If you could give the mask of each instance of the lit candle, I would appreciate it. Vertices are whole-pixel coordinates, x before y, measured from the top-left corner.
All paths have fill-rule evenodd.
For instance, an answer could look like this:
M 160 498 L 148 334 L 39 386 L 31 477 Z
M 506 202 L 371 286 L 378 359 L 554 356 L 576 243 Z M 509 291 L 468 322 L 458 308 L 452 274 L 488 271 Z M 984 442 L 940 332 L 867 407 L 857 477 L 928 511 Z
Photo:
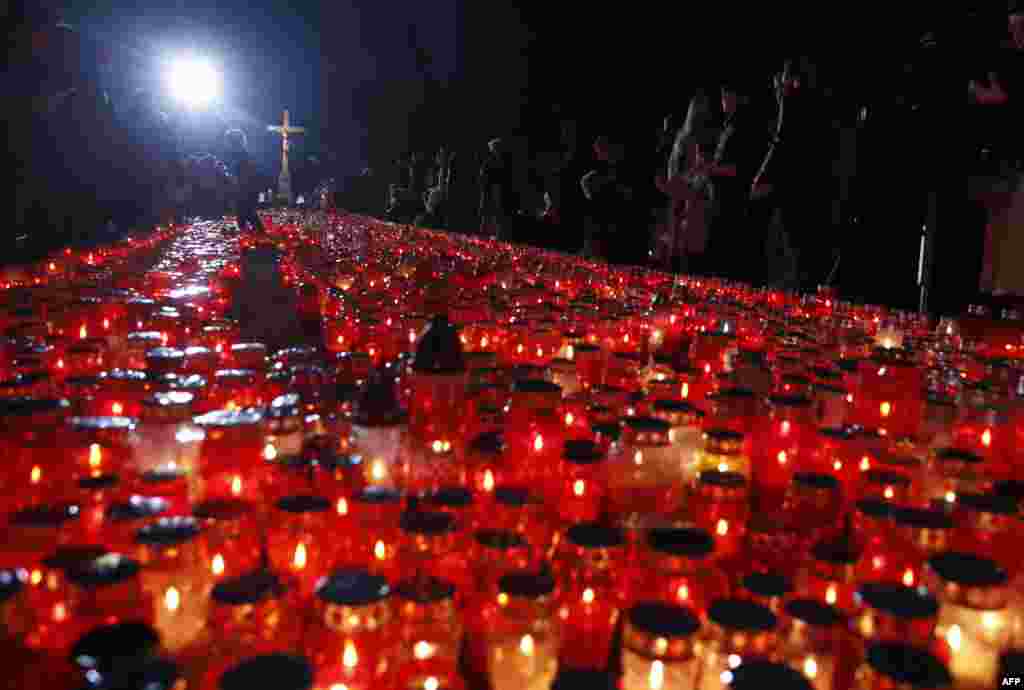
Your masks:
M 700 669 L 700 661 L 695 654 L 700 623 L 696 615 L 687 608 L 651 603 L 634 605 L 627 613 L 623 635 L 622 662 L 623 675 L 621 685 L 621 690 L 690 690 L 696 686 Z
M 515 636 L 505 639 L 494 639 L 491 643 L 489 661 L 489 674 L 493 690 L 548 690 L 557 671 L 557 637 L 527 633 L 520 636 Z

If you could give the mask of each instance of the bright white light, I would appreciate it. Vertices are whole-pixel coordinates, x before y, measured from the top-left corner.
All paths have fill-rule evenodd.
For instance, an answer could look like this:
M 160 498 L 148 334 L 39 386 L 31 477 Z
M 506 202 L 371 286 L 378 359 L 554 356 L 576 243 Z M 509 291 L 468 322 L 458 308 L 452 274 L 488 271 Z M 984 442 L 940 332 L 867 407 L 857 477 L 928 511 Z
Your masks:
M 172 64 L 169 76 L 170 87 L 174 97 L 191 107 L 200 107 L 208 105 L 218 96 L 220 87 L 220 76 L 209 62 L 199 59 L 183 59 Z

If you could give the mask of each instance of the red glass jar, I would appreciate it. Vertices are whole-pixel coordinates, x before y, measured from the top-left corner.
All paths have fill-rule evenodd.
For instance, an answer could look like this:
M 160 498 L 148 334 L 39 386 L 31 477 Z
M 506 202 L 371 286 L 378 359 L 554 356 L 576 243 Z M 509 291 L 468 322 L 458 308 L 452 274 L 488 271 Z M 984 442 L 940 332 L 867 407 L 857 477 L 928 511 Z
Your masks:
M 195 507 L 193 513 L 202 528 L 199 540 L 199 555 L 201 566 L 214 583 L 233 578 L 254 571 L 261 563 L 260 523 L 256 509 L 250 504 L 239 500 L 221 499 L 201 503 Z
M 854 598 L 858 609 L 851 620 L 852 629 L 866 642 L 907 642 L 928 647 L 932 643 L 940 605 L 934 596 L 918 588 L 901 585 L 874 582 L 860 584 Z
M 622 608 L 629 598 L 627 590 L 628 565 L 625 535 L 619 530 L 591 524 L 581 524 L 569 528 L 561 544 L 555 565 L 555 575 L 561 590 L 559 613 L 563 628 L 559 664 L 574 668 L 605 669 L 608 665 L 614 631 Z
M 443 580 L 432 578 L 419 578 L 400 582 L 395 588 L 392 600 L 395 629 L 395 648 L 391 654 L 398 666 L 397 676 L 400 680 L 400 687 L 409 685 L 410 679 L 429 677 L 456 677 L 463 630 L 456 611 L 454 585 Z
M 68 573 L 68 602 L 67 606 L 68 620 L 80 629 L 103 623 L 122 621 L 141 621 L 152 624 L 154 616 L 153 600 L 143 587 L 140 575 L 141 569 L 139 562 L 120 554 L 106 554 L 94 560 L 71 569 Z
M 335 560 L 334 546 L 329 536 L 334 516 L 334 507 L 329 500 L 321 496 L 305 495 L 283 497 L 275 503 L 267 530 L 267 548 L 270 562 L 275 572 L 280 574 L 286 586 L 295 591 L 303 601 L 312 596 L 317 580 L 328 573 Z
M 262 425 L 262 415 L 254 411 L 217 411 L 195 418 L 196 425 L 205 433 L 200 452 L 201 499 L 206 500 L 227 498 L 247 500 L 257 503 L 261 500 L 264 480 L 264 453 L 265 446 Z
M 323 579 L 317 585 L 315 601 L 315 615 L 305 635 L 306 654 L 314 666 L 316 675 L 314 686 L 317 690 L 329 690 L 341 684 L 349 688 L 370 690 L 384 683 L 390 668 L 388 631 L 391 619 L 390 587 L 385 579 L 362 570 L 341 570 Z
M 714 567 L 713 557 L 715 545 L 712 535 L 702 529 L 684 528 L 656 528 L 648 532 L 646 542 L 641 549 L 634 573 L 634 580 L 630 589 L 639 600 L 663 603 L 692 609 L 703 616 L 713 600 L 727 595 L 729 588 L 727 578 Z
M 401 538 L 400 521 L 403 509 L 403 499 L 401 494 L 394 490 L 371 486 L 353 497 L 349 504 L 349 519 L 338 535 L 338 564 L 351 567 L 368 567 L 371 573 L 394 580 L 398 573 L 398 551 Z
M 603 515 L 607 484 L 605 457 L 600 448 L 595 442 L 583 440 L 575 441 L 571 440 L 565 442 L 562 455 L 561 466 L 556 482 L 549 490 L 552 505 L 556 507 L 559 518 L 564 522 L 572 524 L 597 520 Z
M 456 598 L 461 603 L 472 589 L 472 576 L 468 559 L 468 534 L 458 531 L 455 517 L 445 512 L 426 512 L 412 509 L 401 516 L 401 534 L 399 546 L 398 569 L 405 577 L 430 578 L 444 579 L 454 585 Z
M 840 520 L 843 505 L 839 481 L 833 476 L 828 474 L 796 473 L 788 488 L 784 505 L 784 512 L 791 526 L 812 542 L 831 535 L 841 528 Z
M 800 597 L 819 602 L 847 613 L 853 612 L 856 607 L 855 598 L 857 583 L 857 566 L 860 555 L 853 544 L 840 538 L 832 538 L 817 543 L 812 547 L 796 581 L 796 590 Z
M 722 561 L 730 561 L 740 557 L 744 549 L 747 523 L 750 515 L 750 499 L 749 484 L 741 473 L 714 470 L 701 472 L 691 492 L 688 514 L 695 524 L 713 536 L 715 545 L 715 559 Z

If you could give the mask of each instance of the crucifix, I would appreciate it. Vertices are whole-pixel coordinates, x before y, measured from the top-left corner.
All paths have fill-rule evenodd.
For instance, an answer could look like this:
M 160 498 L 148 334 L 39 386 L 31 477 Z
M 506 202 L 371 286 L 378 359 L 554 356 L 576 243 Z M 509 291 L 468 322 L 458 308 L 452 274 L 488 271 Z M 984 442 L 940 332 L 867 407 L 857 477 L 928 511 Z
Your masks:
M 287 204 L 291 204 L 292 196 L 288 156 L 289 148 L 289 136 L 305 133 L 305 127 L 290 127 L 289 110 L 283 110 L 283 121 L 281 126 L 268 125 L 268 131 L 282 135 L 282 161 L 281 170 L 278 181 L 278 196 L 281 201 Z

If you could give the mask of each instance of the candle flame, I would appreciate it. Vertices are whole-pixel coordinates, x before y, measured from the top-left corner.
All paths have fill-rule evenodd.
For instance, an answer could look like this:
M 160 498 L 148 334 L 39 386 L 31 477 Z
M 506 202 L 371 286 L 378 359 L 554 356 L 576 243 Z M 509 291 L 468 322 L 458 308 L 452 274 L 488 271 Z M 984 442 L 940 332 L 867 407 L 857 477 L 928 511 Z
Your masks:
M 904 573 L 902 579 L 903 584 L 908 587 L 913 587 L 915 580 L 915 576 L 913 571 L 911 568 L 907 568 Z
M 566 413 L 564 420 L 566 426 L 572 426 L 575 420 L 573 413 Z
M 780 429 L 781 435 L 785 436 L 789 434 L 791 430 L 791 423 L 787 420 L 781 421 Z
M 582 594 L 582 601 L 586 604 L 590 604 L 594 602 L 595 596 L 594 590 L 590 588 L 586 588 Z
M 42 471 L 39 466 L 34 466 L 31 471 L 30 476 L 30 480 L 32 484 L 37 484 L 41 481 Z
M 84 324 L 80 327 L 79 332 L 79 338 L 83 340 L 87 338 L 88 336 L 88 332 L 87 328 Z
M 890 416 L 892 409 L 891 403 L 887 402 L 883 402 L 880 406 L 880 413 L 882 417 L 886 417 Z
M 818 670 L 818 665 L 813 657 L 808 657 L 803 664 L 803 671 L 807 678 L 813 680 L 817 676 Z
M 98 470 L 102 465 L 102 447 L 98 444 L 94 443 L 89 445 L 89 460 L 88 458 L 89 465 L 92 470 Z
M 951 504 L 956 502 L 956 496 L 955 492 L 951 491 L 946 491 L 944 498 L 946 502 Z
M 112 412 L 114 416 L 122 416 L 124 409 L 122 403 L 118 402 L 114 402 L 111 407 Z
M 224 556 L 218 553 L 212 558 L 211 570 L 214 576 L 219 576 L 225 572 L 226 566 Z
M 293 559 L 293 565 L 296 569 L 301 570 L 305 568 L 307 564 L 307 550 L 305 544 L 300 542 L 296 547 Z
M 56 365 L 58 369 L 63 369 L 65 366 L 64 360 L 61 358 L 62 359 L 58 359 Z
M 379 560 L 385 560 L 387 552 L 385 544 L 382 540 L 377 540 L 374 547 L 374 553 L 375 557 Z
M 536 354 L 538 358 L 543 357 L 543 349 L 540 347 L 538 347 L 536 353 Z
M 544 442 L 542 436 L 538 434 L 533 444 L 533 447 L 536 452 L 541 452 L 544 447 Z
M 962 632 L 959 625 L 953 624 L 947 631 L 946 636 L 945 634 L 946 640 L 953 652 L 959 652 L 962 644 Z
M 894 495 L 894 489 L 890 486 L 886 486 L 883 492 L 885 499 L 889 500 L 893 499 Z
M 30 581 L 33 586 L 38 586 L 42 582 L 43 576 L 42 572 L 39 570 L 33 570 L 30 577 Z
M 278 457 L 278 452 L 276 448 L 273 443 L 267 443 L 263 450 L 263 456 L 264 460 L 268 461 L 273 461 Z
M 787 462 L 787 454 L 785 450 L 778 452 L 777 459 L 779 464 L 784 466 Z
M 507 593 L 502 592 L 498 594 L 497 600 L 499 605 L 503 607 L 507 605 L 509 601 L 509 597 Z
M 371 465 L 371 475 L 374 480 L 379 481 L 384 479 L 386 475 L 386 469 L 382 460 L 376 458 Z
M 992 433 L 990 429 L 985 429 L 981 436 L 981 441 L 983 445 L 987 448 L 991 446 L 992 440 Z
M 424 690 L 438 690 L 440 686 L 439 680 L 435 677 L 432 676 L 427 678 L 424 682 Z
M 110 320 L 106 318 L 105 318 L 102 323 L 104 330 L 109 330 L 110 326 Z
M 232 480 L 231 487 L 231 491 L 234 496 L 239 496 L 242 492 L 242 480 L 240 476 L 235 476 Z
M 580 479 L 576 479 L 573 485 L 573 493 L 578 497 L 582 497 L 585 492 L 585 482 Z
M 734 669 L 741 665 L 742 661 L 741 657 L 736 654 L 730 654 L 727 658 L 727 662 L 730 668 Z
M 342 516 L 347 515 L 348 509 L 347 500 L 343 497 L 338 499 L 336 507 L 337 514 Z
M 483 487 L 485 491 L 489 492 L 493 491 L 495 485 L 495 481 L 493 473 L 490 469 L 485 471 L 483 479 Z
M 684 382 L 681 387 L 681 398 L 687 399 L 689 394 L 689 387 L 688 383 Z
M 872 560 L 872 565 L 875 570 L 882 570 L 885 563 L 885 559 L 881 556 L 875 556 Z
M 832 605 L 836 604 L 837 598 L 837 590 L 835 585 L 830 585 L 827 589 L 825 598 L 827 604 Z
M 524 346 L 521 344 L 520 343 L 517 347 L 517 354 L 522 354 L 524 350 Z
M 347 640 L 345 644 L 342 660 L 344 666 L 348 669 L 352 669 L 356 667 L 359 659 L 357 651 L 351 640 Z
M 676 594 L 677 598 L 681 601 L 687 601 L 689 598 L 689 593 L 687 585 L 683 584 L 678 587 Z
M 854 400 L 854 397 L 852 393 L 851 394 L 847 394 L 846 399 L 847 404 L 852 404 Z
M 865 472 L 869 470 L 871 465 L 870 460 L 868 456 L 864 456 L 861 461 L 860 466 L 860 470 Z
M 54 605 L 53 611 L 53 617 L 54 621 L 59 622 L 63 622 L 67 617 L 67 609 L 65 604 L 62 602 Z
M 662 690 L 664 683 L 664 669 L 663 662 L 659 660 L 654 660 L 651 665 L 648 681 L 649 689 L 652 690 Z
M 716 525 L 716 533 L 721 536 L 724 536 L 728 533 L 729 527 L 727 520 L 723 519 L 719 519 Z
M 982 614 L 982 623 L 983 627 L 990 631 L 997 629 L 1000 625 L 1001 622 L 998 614 L 992 611 L 987 611 Z
M 433 645 L 426 641 L 421 640 L 414 645 L 414 655 L 417 660 L 425 660 L 431 658 L 434 652 L 434 645 Z
M 521 654 L 528 657 L 532 657 L 534 653 L 535 647 L 534 638 L 528 634 L 522 637 L 520 641 L 519 647 Z
M 181 602 L 181 595 L 177 588 L 172 586 L 167 589 L 164 596 L 164 602 L 166 609 L 170 612 L 175 612 L 180 608 Z

